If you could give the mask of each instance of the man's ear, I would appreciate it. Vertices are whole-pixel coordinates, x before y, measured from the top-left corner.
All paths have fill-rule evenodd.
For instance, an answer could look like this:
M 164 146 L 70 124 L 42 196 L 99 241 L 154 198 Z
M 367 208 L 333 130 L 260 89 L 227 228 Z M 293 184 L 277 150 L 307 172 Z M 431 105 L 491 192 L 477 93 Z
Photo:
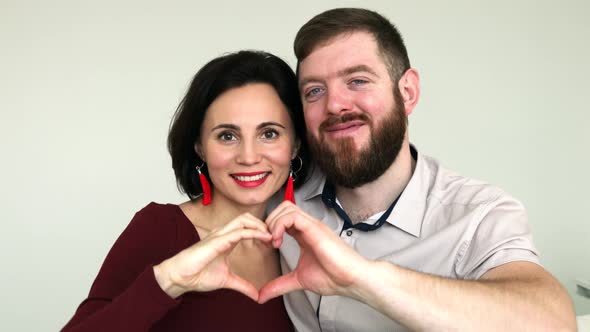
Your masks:
M 398 82 L 398 86 L 402 99 L 402 101 L 405 107 L 405 112 L 408 116 L 413 110 L 417 103 L 419 99 L 420 93 L 420 88 L 419 75 L 417 70 L 413 68 L 409 68 L 401 77 Z
M 195 153 L 199 156 L 199 158 L 205 162 L 206 162 L 206 160 L 202 152 L 202 149 L 199 143 L 200 142 L 195 142 L 194 145 L 194 149 Z

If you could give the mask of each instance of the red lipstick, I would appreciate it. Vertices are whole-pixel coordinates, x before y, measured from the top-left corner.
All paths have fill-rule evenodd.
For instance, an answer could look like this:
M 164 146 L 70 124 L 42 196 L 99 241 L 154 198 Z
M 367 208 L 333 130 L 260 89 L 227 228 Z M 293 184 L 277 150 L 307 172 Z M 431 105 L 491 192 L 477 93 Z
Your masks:
M 245 173 L 237 173 L 231 174 L 232 179 L 239 185 L 246 188 L 254 188 L 259 186 L 263 184 L 266 180 L 270 174 L 270 172 L 251 172 Z

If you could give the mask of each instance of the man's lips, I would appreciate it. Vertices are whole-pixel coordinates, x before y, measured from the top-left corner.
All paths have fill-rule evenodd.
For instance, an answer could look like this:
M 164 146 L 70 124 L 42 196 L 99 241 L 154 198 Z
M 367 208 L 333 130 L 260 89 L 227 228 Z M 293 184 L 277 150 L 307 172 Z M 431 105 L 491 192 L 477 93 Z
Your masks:
M 333 138 L 345 137 L 356 132 L 360 128 L 366 124 L 364 121 L 358 120 L 353 120 L 351 121 L 343 122 L 334 124 L 323 128 L 323 132 L 327 135 Z
M 325 131 L 330 132 L 340 131 L 345 130 L 350 128 L 359 127 L 365 124 L 363 121 L 359 120 L 353 120 L 355 121 L 350 121 L 342 123 L 335 124 L 327 127 L 326 126 Z

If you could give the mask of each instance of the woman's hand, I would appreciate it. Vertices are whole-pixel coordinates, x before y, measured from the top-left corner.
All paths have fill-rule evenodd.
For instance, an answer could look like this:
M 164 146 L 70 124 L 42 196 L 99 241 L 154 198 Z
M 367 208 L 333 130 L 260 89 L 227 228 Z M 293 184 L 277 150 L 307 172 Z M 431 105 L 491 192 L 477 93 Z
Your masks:
M 174 298 L 190 291 L 202 292 L 211 291 L 222 288 L 232 289 L 242 293 L 256 301 L 258 300 L 258 290 L 250 283 L 231 272 L 229 265 L 228 255 L 241 240 L 248 239 L 255 239 L 269 243 L 272 237 L 264 223 L 250 214 L 247 213 L 239 216 L 220 229 L 214 230 L 203 239 L 197 243 L 154 267 L 154 272 L 158 283 L 167 294 Z

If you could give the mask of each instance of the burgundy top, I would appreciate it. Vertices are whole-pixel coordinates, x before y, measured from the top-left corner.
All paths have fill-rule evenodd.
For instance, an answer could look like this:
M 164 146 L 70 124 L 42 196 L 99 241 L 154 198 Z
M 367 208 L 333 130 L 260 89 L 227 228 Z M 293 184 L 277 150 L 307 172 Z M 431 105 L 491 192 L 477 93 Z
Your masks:
M 162 290 L 155 279 L 152 267 L 200 240 L 196 229 L 177 205 L 161 205 L 153 202 L 138 212 L 110 250 L 93 284 L 88 297 L 80 305 L 75 314 L 62 331 L 272 331 L 292 331 L 292 326 L 285 310 L 281 296 L 261 305 L 237 291 L 223 289 L 205 293 L 189 292 L 174 300 Z

